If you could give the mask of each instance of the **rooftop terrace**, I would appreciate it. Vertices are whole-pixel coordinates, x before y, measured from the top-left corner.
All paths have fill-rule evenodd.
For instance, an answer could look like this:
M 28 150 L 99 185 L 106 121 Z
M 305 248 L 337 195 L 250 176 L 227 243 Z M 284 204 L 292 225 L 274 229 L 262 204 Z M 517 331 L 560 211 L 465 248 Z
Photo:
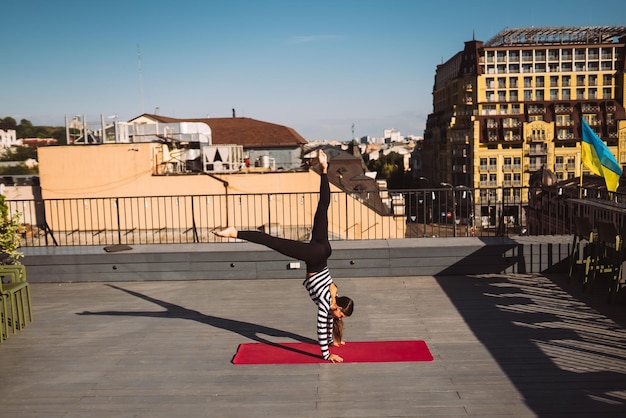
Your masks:
M 581 294 L 579 287 L 562 277 L 537 274 L 489 274 L 483 275 L 335 278 L 341 292 L 356 299 L 355 314 L 346 323 L 347 342 L 408 339 L 425 340 L 434 356 L 433 362 L 243 366 L 230 363 L 240 343 L 267 340 L 279 342 L 315 339 L 315 309 L 298 279 L 221 280 L 171 281 L 52 283 L 32 283 L 35 321 L 0 345 L 0 403 L 5 417 L 100 417 L 123 416 L 152 417 L 239 417 L 262 416 L 285 417 L 465 417 L 591 417 L 623 417 L 626 411 L 626 311 L 623 306 L 608 305 L 596 295 Z

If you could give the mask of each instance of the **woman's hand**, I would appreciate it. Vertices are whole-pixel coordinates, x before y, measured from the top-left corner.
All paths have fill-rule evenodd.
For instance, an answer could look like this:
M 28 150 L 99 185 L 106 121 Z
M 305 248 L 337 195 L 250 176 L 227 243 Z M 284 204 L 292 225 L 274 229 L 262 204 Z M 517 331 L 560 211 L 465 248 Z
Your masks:
M 333 363 L 339 363 L 343 362 L 343 358 L 335 354 L 331 354 L 328 360 Z

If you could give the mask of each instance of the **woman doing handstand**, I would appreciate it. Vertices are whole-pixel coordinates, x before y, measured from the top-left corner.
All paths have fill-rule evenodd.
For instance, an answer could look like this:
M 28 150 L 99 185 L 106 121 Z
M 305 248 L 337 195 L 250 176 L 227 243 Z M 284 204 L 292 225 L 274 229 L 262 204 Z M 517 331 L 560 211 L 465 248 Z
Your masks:
M 306 278 L 303 284 L 308 291 L 311 298 L 318 307 L 317 318 L 317 330 L 318 340 L 323 358 L 334 363 L 344 361 L 341 357 L 335 354 L 329 354 L 329 344 L 340 345 L 344 344 L 342 336 L 343 330 L 342 318 L 350 316 L 353 311 L 353 301 L 345 296 L 337 297 L 337 286 L 334 284 L 327 265 L 327 261 L 332 251 L 328 238 L 328 210 L 330 203 L 330 189 L 328 179 L 328 161 L 325 153 L 319 149 L 318 158 L 321 168 L 320 196 L 314 219 L 311 239 L 309 243 L 275 237 L 259 231 L 239 231 L 233 227 L 214 232 L 217 236 L 227 238 L 236 238 L 260 244 L 268 247 L 285 255 L 305 262 L 307 270 Z

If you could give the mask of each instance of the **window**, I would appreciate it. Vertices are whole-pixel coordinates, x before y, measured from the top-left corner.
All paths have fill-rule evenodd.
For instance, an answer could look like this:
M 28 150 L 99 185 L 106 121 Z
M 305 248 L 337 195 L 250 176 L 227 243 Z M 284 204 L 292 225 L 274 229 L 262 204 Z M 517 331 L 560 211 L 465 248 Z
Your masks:
M 531 101 L 533 96 L 532 95 L 532 90 L 524 90 L 524 101 Z
M 559 90 L 557 89 L 551 89 L 550 92 L 550 100 L 554 101 L 558 100 L 558 94 Z
M 499 89 L 503 89 L 506 88 L 506 78 L 501 77 L 499 78 L 498 79 L 498 87 Z
M 610 87 L 608 88 L 604 87 L 606 88 L 603 88 L 603 99 L 611 99 L 612 97 L 611 89 Z
M 535 60 L 538 61 L 545 61 L 546 57 L 546 51 L 544 50 L 535 50 Z
M 555 49 L 550 49 L 552 50 L 548 50 L 548 59 L 551 61 L 558 61 L 559 57 L 559 51 Z
M 571 49 L 563 49 L 561 54 L 562 60 L 570 60 L 573 58 L 573 54 Z
M 562 156 L 556 156 L 555 159 L 555 170 L 562 170 L 564 167 L 564 157 Z
M 517 77 L 510 77 L 509 80 L 509 87 L 512 88 L 517 88 L 518 86 L 518 81 Z
M 570 100 L 571 96 L 571 94 L 570 89 L 563 89 L 562 92 L 562 100 Z
M 524 77 L 524 88 L 531 88 L 532 86 L 532 77 Z
M 567 114 L 557 114 L 556 117 L 556 125 L 559 126 L 570 126 L 572 125 L 571 120 L 571 115 Z
M 480 158 L 480 170 L 486 170 L 487 168 L 487 158 Z
M 539 101 L 545 100 L 544 99 L 544 91 L 542 90 L 537 90 L 535 93 L 536 97 L 534 98 Z

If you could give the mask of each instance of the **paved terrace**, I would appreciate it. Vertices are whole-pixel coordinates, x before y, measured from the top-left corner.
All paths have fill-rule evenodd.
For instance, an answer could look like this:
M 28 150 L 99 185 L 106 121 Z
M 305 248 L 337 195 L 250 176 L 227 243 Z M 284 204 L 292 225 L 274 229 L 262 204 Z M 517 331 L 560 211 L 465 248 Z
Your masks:
M 252 244 L 235 243 L 215 246 L 139 248 L 110 254 L 99 248 L 30 249 L 26 261 L 33 297 L 35 322 L 0 345 L 0 417 L 348 417 L 622 417 L 626 415 L 626 305 L 608 305 L 602 292 L 583 294 L 558 271 L 544 266 L 563 266 L 564 245 L 540 238 L 522 242 L 460 240 L 335 243 L 331 266 L 341 293 L 352 296 L 356 302 L 355 314 L 345 322 L 347 341 L 425 339 L 434 357 L 434 362 L 402 363 L 235 366 L 230 362 L 239 344 L 254 341 L 310 341 L 315 338 L 315 308 L 302 286 L 302 271 L 285 270 L 285 260 Z
M 351 295 L 356 301 L 355 315 L 347 321 L 347 340 L 425 339 L 435 357 L 433 362 L 397 363 L 237 366 L 230 363 L 239 343 L 264 340 L 280 342 L 315 339 L 315 309 L 298 279 L 212 280 L 181 281 L 177 280 L 106 282 L 32 283 L 35 322 L 0 345 L 0 416 L 6 417 L 392 417 L 625 417 L 626 411 L 626 306 L 607 305 L 599 292 L 593 296 L 581 294 L 578 286 L 557 275 L 504 273 L 479 275 L 336 278 L 341 293 Z

